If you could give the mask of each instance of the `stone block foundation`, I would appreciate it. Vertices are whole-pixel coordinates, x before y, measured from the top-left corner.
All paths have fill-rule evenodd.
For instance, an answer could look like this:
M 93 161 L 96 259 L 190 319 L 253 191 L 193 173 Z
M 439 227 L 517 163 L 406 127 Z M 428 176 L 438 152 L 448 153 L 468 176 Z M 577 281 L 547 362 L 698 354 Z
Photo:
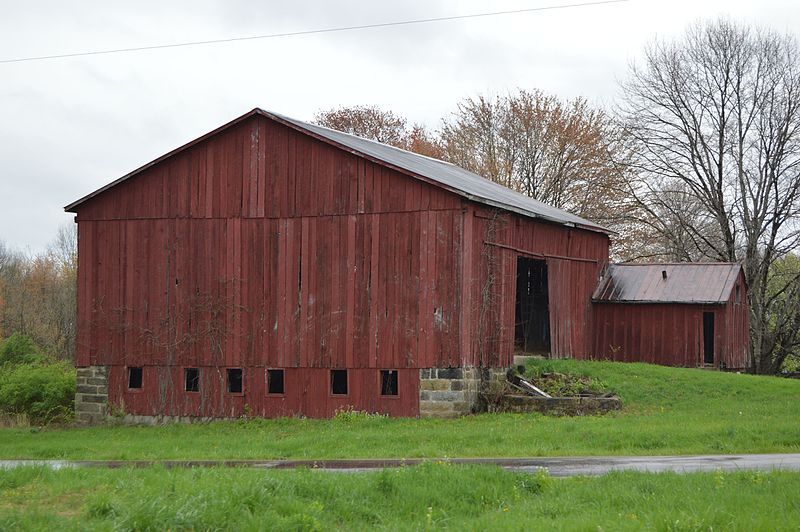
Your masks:
M 89 425 L 103 422 L 107 417 L 108 394 L 108 368 L 104 366 L 77 367 L 75 405 L 75 419 L 78 424 Z
M 420 382 L 419 393 L 420 417 L 428 417 L 451 418 L 477 412 L 483 409 L 480 394 L 481 389 L 493 380 L 505 379 L 505 369 L 492 369 L 467 367 L 465 368 L 433 368 L 420 370 Z

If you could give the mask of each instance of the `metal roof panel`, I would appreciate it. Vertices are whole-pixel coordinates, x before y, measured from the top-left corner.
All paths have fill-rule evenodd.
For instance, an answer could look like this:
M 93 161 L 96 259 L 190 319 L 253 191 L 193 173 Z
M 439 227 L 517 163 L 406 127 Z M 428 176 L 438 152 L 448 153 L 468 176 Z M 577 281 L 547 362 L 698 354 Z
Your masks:
M 65 211 L 74 212 L 80 204 L 199 142 L 236 124 L 253 115 L 262 115 L 326 141 L 408 173 L 431 181 L 467 199 L 527 216 L 565 225 L 578 227 L 607 234 L 611 231 L 595 223 L 528 197 L 447 162 L 414 153 L 384 144 L 256 108 L 242 116 L 168 153 L 66 206 Z
M 593 301 L 599 302 L 658 303 L 720 304 L 729 300 L 742 266 L 737 263 L 650 263 L 646 264 L 610 264 L 593 295 Z M 667 278 L 663 278 L 662 272 L 666 272 Z

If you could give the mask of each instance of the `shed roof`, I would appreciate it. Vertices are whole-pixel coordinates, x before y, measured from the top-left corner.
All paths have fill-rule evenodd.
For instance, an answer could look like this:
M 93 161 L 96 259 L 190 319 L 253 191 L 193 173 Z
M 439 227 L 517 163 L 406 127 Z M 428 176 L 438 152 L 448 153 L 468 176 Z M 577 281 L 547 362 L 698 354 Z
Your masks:
M 170 152 L 72 203 L 65 207 L 66 211 L 73 212 L 80 204 L 158 163 L 254 115 L 261 115 L 282 123 L 307 134 L 356 154 L 397 169 L 407 174 L 430 181 L 470 200 L 517 213 L 529 217 L 605 233 L 611 233 L 606 228 L 563 210 L 533 199 L 484 178 L 474 173 L 447 162 L 414 153 L 384 144 L 256 108 L 227 124 L 177 149 Z
M 610 264 L 593 295 L 593 301 L 615 303 L 673 303 L 696 304 L 719 304 L 728 301 L 742 266 L 737 263 L 651 263 L 649 264 Z M 662 272 L 666 272 L 666 278 Z

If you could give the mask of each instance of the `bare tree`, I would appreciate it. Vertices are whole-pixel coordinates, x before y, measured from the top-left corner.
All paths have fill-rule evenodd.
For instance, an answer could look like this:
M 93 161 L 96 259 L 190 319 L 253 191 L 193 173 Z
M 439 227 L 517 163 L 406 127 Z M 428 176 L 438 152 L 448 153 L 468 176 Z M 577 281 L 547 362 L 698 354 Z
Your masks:
M 636 217 L 630 212 L 637 207 L 628 201 L 628 166 L 619 162 L 627 159 L 624 130 L 617 128 L 615 122 L 602 111 L 591 107 L 581 98 L 565 102 L 536 90 L 520 90 L 505 96 L 468 98 L 459 103 L 455 112 L 443 122 L 440 141 L 445 159 L 533 198 L 574 213 L 616 230 L 620 235 L 615 241 L 617 254 L 627 257 L 634 254 L 635 241 L 627 238 L 632 232 L 626 228 Z
M 435 136 L 420 124 L 415 124 L 409 127 L 407 119 L 391 111 L 383 110 L 375 106 L 353 106 L 318 112 L 313 120 L 318 124 L 326 127 L 383 143 L 427 156 L 437 158 L 441 157 L 441 149 Z
M 74 224 L 70 223 L 59 228 L 56 238 L 46 252 L 35 255 L 29 255 L 9 249 L 0 242 L 0 338 L 18 332 L 29 336 L 47 353 L 58 358 L 74 359 L 75 337 L 77 260 L 76 233 Z
M 777 372 L 786 356 L 800 344 L 800 332 L 796 326 L 798 315 L 798 277 L 790 275 L 779 281 L 773 278 L 773 265 L 800 244 L 798 217 L 800 213 L 800 68 L 797 43 L 794 37 L 742 26 L 722 19 L 690 28 L 681 40 L 671 42 L 657 41 L 646 48 L 644 64 L 631 66 L 629 79 L 623 85 L 624 98 L 619 113 L 635 143 L 636 158 L 631 162 L 639 178 L 632 189 L 640 207 L 648 214 L 648 222 L 663 236 L 665 254 L 675 259 L 742 261 L 750 292 L 752 364 L 756 372 Z
M 318 112 L 315 116 L 314 122 L 326 127 L 393 146 L 404 147 L 407 134 L 406 125 L 408 120 L 390 111 L 386 111 L 374 106 L 353 106 Z

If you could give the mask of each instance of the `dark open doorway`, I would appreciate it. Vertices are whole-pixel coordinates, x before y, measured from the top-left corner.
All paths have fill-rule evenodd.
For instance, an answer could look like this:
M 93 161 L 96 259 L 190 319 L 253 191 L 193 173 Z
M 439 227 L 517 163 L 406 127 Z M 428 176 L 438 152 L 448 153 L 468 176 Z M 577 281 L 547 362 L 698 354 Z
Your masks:
M 528 353 L 550 354 L 550 338 L 548 284 L 547 265 L 545 261 L 522 257 L 518 257 L 517 262 L 515 316 L 515 348 Z
M 715 322 L 714 320 L 715 316 L 713 312 L 703 312 L 703 332 L 704 354 L 704 364 L 713 365 L 714 363 L 714 344 Z

